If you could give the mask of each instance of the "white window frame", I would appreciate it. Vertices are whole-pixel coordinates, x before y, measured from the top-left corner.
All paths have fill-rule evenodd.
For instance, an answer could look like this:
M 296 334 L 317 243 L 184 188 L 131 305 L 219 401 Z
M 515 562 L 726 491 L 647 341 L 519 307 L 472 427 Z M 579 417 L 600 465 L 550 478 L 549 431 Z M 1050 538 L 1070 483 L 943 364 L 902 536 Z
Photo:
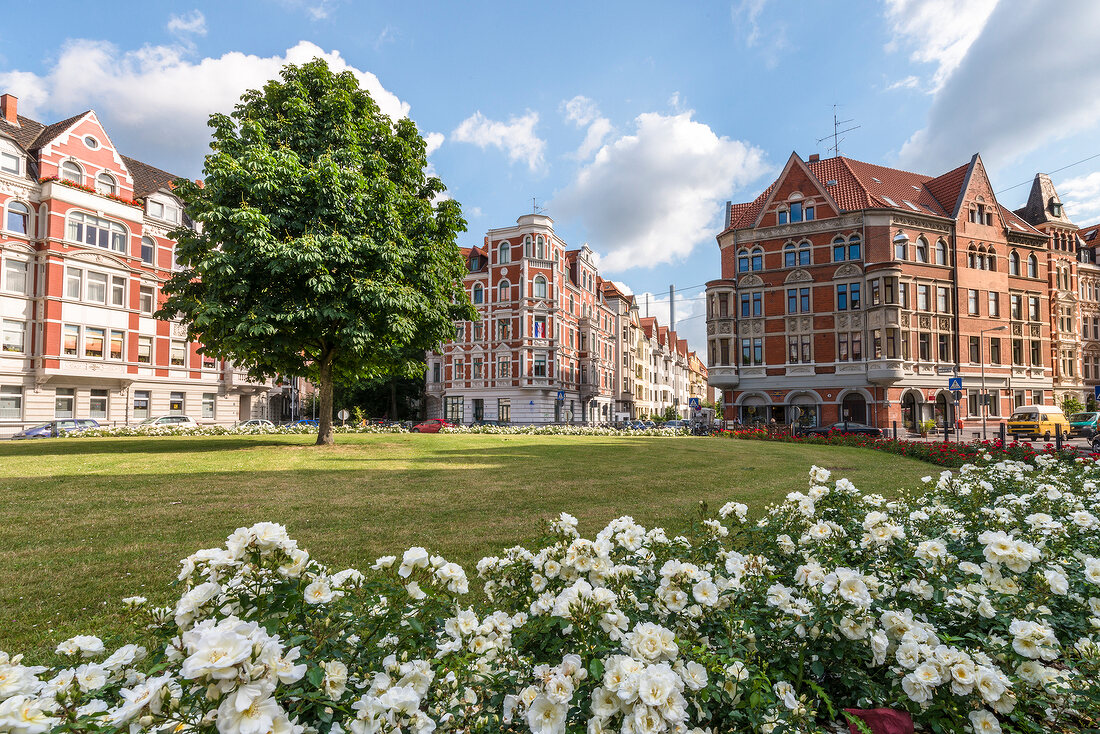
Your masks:
M 85 176 L 83 166 L 74 160 L 69 159 L 65 161 L 59 166 L 58 173 L 60 179 L 83 185 Z M 79 178 L 75 179 L 70 178 L 66 169 L 71 166 L 77 169 Z
M 33 236 L 35 220 L 34 215 L 34 209 L 25 202 L 14 199 L 11 199 L 4 208 L 4 217 L 3 226 L 4 230 L 11 233 L 28 237 Z M 21 207 L 25 210 L 19 213 L 25 217 L 23 232 L 9 228 L 9 221 L 11 214 L 11 209 L 15 204 Z
M 105 171 L 101 171 L 96 177 L 95 182 L 95 188 L 97 192 L 102 195 L 118 195 L 119 187 L 118 183 L 115 177 Z
M 0 385 L 0 420 L 21 420 L 23 416 L 23 388 L 19 385 Z M 13 407 L 5 407 L 9 405 Z
M 8 256 L 3 259 L 3 269 L 2 271 L 3 281 L 0 285 L 0 289 L 4 292 L 19 295 L 28 295 L 30 276 L 30 261 Z M 12 287 L 11 280 L 15 277 L 21 277 L 22 281 L 22 288 L 17 288 Z M 18 276 L 14 275 L 18 271 L 20 271 Z
M 0 353 L 5 354 L 26 354 L 27 331 L 27 325 L 25 321 L 4 318 L 2 321 L 2 339 L 0 339 Z
M 216 393 L 202 393 L 201 408 L 201 417 L 205 419 L 216 419 Z
M 170 340 L 169 361 L 169 367 L 183 369 L 187 369 L 187 341 L 174 339 Z M 178 349 L 182 351 L 182 361 L 179 365 L 174 362 Z

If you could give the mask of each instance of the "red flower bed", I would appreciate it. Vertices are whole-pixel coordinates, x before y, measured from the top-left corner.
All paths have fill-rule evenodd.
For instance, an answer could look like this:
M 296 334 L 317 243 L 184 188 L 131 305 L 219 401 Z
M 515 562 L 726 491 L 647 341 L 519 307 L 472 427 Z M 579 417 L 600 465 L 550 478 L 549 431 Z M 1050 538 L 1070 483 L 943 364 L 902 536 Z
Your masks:
M 737 439 L 825 445 L 838 445 L 878 450 L 909 457 L 944 467 L 957 467 L 967 463 L 972 463 L 981 455 L 988 454 L 995 460 L 1008 459 L 1031 462 L 1038 454 L 1049 454 L 1068 459 L 1077 459 L 1080 455 L 1075 448 L 1064 448 L 1060 452 L 1050 443 L 1040 449 L 1014 441 L 1003 445 L 999 439 L 966 443 L 916 441 L 873 437 L 864 435 L 832 432 L 826 435 L 792 435 L 788 433 L 749 428 L 720 431 L 719 435 Z
M 96 190 L 94 187 L 78 183 L 54 176 L 43 177 L 38 180 L 40 184 L 51 182 L 99 195 L 126 205 L 138 208 L 144 208 L 144 203 L 139 200 L 133 200 L 122 197 L 115 194 L 104 194 Z

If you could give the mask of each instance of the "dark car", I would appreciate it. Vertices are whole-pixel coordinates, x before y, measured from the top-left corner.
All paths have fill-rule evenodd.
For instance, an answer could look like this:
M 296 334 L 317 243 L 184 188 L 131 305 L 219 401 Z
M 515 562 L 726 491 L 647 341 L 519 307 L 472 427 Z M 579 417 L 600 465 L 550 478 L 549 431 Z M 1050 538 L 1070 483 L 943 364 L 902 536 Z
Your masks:
M 850 421 L 842 422 L 821 426 L 805 430 L 803 435 L 816 435 L 820 436 L 834 433 L 866 435 L 876 437 L 882 437 L 883 433 L 882 429 L 864 424 Z
M 26 439 L 56 437 L 79 431 L 100 427 L 99 423 L 93 419 L 60 419 L 30 427 L 14 435 L 12 439 Z

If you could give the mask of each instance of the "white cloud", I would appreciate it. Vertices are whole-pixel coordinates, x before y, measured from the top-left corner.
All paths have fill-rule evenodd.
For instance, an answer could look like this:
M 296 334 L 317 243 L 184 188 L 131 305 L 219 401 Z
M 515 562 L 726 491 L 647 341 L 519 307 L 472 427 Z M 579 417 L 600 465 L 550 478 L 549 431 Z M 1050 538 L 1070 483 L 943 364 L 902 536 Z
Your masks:
M 443 144 L 445 137 L 442 133 L 436 132 L 429 132 L 424 137 L 426 145 L 426 155 L 429 156 L 437 150 Z
M 452 133 L 452 139 L 459 142 L 471 143 L 482 149 L 493 146 L 506 152 L 511 162 L 523 161 L 533 171 L 542 166 L 546 142 L 535 135 L 534 128 L 540 118 L 537 112 L 529 111 L 520 117 L 512 116 L 507 123 L 489 119 L 478 111 L 461 123 Z
M 933 90 L 938 89 L 959 65 L 983 29 L 998 0 L 886 0 L 886 17 L 896 37 L 887 44 L 887 50 L 894 50 L 902 46 L 911 48 L 910 60 L 937 65 L 931 81 Z
M 1086 226 L 1096 223 L 1100 218 L 1100 170 L 1088 174 L 1063 180 L 1055 186 L 1058 191 L 1070 219 L 1080 226 Z
M 586 159 L 600 147 L 606 137 L 612 133 L 615 128 L 607 118 L 601 116 L 595 101 L 581 95 L 577 96 L 563 103 L 562 107 L 565 112 L 566 120 L 572 122 L 579 128 L 588 127 L 586 134 L 579 148 L 569 157 L 581 160 Z
M 628 296 L 633 295 L 633 291 L 625 282 L 619 281 L 612 281 L 610 282 L 624 294 Z
M 722 203 L 732 192 L 769 170 L 762 151 L 743 142 L 716 135 L 707 125 L 693 120 L 691 111 L 675 115 L 645 113 L 635 119 L 635 133 L 619 137 L 602 147 L 592 162 L 582 167 L 573 182 L 556 195 L 552 208 L 563 217 L 580 220 L 593 242 L 593 248 L 604 253 L 602 268 L 612 271 L 671 263 L 687 257 L 698 243 L 712 241 L 721 217 Z
M 770 0 L 741 0 L 731 6 L 731 16 L 734 24 L 742 33 L 746 47 L 760 49 L 769 68 L 774 67 L 779 60 L 780 52 L 788 46 L 786 35 L 787 25 L 781 18 L 783 10 L 776 10 L 765 15 L 766 22 L 762 24 L 761 18 Z
M 183 46 L 149 46 L 126 52 L 105 41 L 79 39 L 66 41 L 54 66 L 43 75 L 18 71 L 0 73 L 0 88 L 18 96 L 23 114 L 48 122 L 66 117 L 88 108 L 94 108 L 110 132 L 129 155 L 185 175 L 196 175 L 209 142 L 208 116 L 214 112 L 230 113 L 244 91 L 261 87 L 268 79 L 277 78 L 283 65 L 304 63 L 316 57 L 324 58 L 335 71 L 351 70 L 384 113 L 395 119 L 408 116 L 409 105 L 384 88 L 375 75 L 348 65 L 338 51 L 326 51 L 312 43 L 301 41 L 281 55 L 263 57 L 236 52 L 194 60 Z
M 195 10 L 191 12 L 179 15 L 172 14 L 167 25 L 167 30 L 172 34 L 181 38 L 192 35 L 205 36 L 207 32 L 205 16 L 200 10 Z
M 981 152 L 987 165 L 994 169 L 1050 141 L 1095 127 L 1100 108 L 1100 46 L 1094 42 L 1095 29 L 1100 26 L 1100 4 L 1092 0 L 1065 0 L 1054 13 L 1049 5 L 1028 0 L 1002 0 L 988 19 L 983 31 L 935 96 L 925 125 L 904 144 L 899 155 L 903 167 L 930 172 L 944 171 L 965 162 L 975 152 Z
M 906 89 L 917 88 L 921 82 L 916 75 L 911 75 L 896 81 L 890 84 L 886 87 L 887 91 L 890 91 L 898 89 Z

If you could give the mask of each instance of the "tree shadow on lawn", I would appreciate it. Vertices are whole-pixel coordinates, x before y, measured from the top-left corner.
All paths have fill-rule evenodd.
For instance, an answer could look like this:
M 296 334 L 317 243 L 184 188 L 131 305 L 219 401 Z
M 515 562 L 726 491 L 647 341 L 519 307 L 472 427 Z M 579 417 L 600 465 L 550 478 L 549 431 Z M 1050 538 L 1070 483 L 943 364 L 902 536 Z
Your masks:
M 278 440 L 261 436 L 244 437 L 127 437 L 109 438 L 9 440 L 0 442 L 0 457 L 69 456 L 81 454 L 123 454 L 136 453 L 159 454 L 201 453 L 281 446 L 288 447 L 304 445 L 294 441 Z M 311 436 L 301 436 L 311 442 L 316 439 Z M 299 436 L 284 436 L 291 439 Z

